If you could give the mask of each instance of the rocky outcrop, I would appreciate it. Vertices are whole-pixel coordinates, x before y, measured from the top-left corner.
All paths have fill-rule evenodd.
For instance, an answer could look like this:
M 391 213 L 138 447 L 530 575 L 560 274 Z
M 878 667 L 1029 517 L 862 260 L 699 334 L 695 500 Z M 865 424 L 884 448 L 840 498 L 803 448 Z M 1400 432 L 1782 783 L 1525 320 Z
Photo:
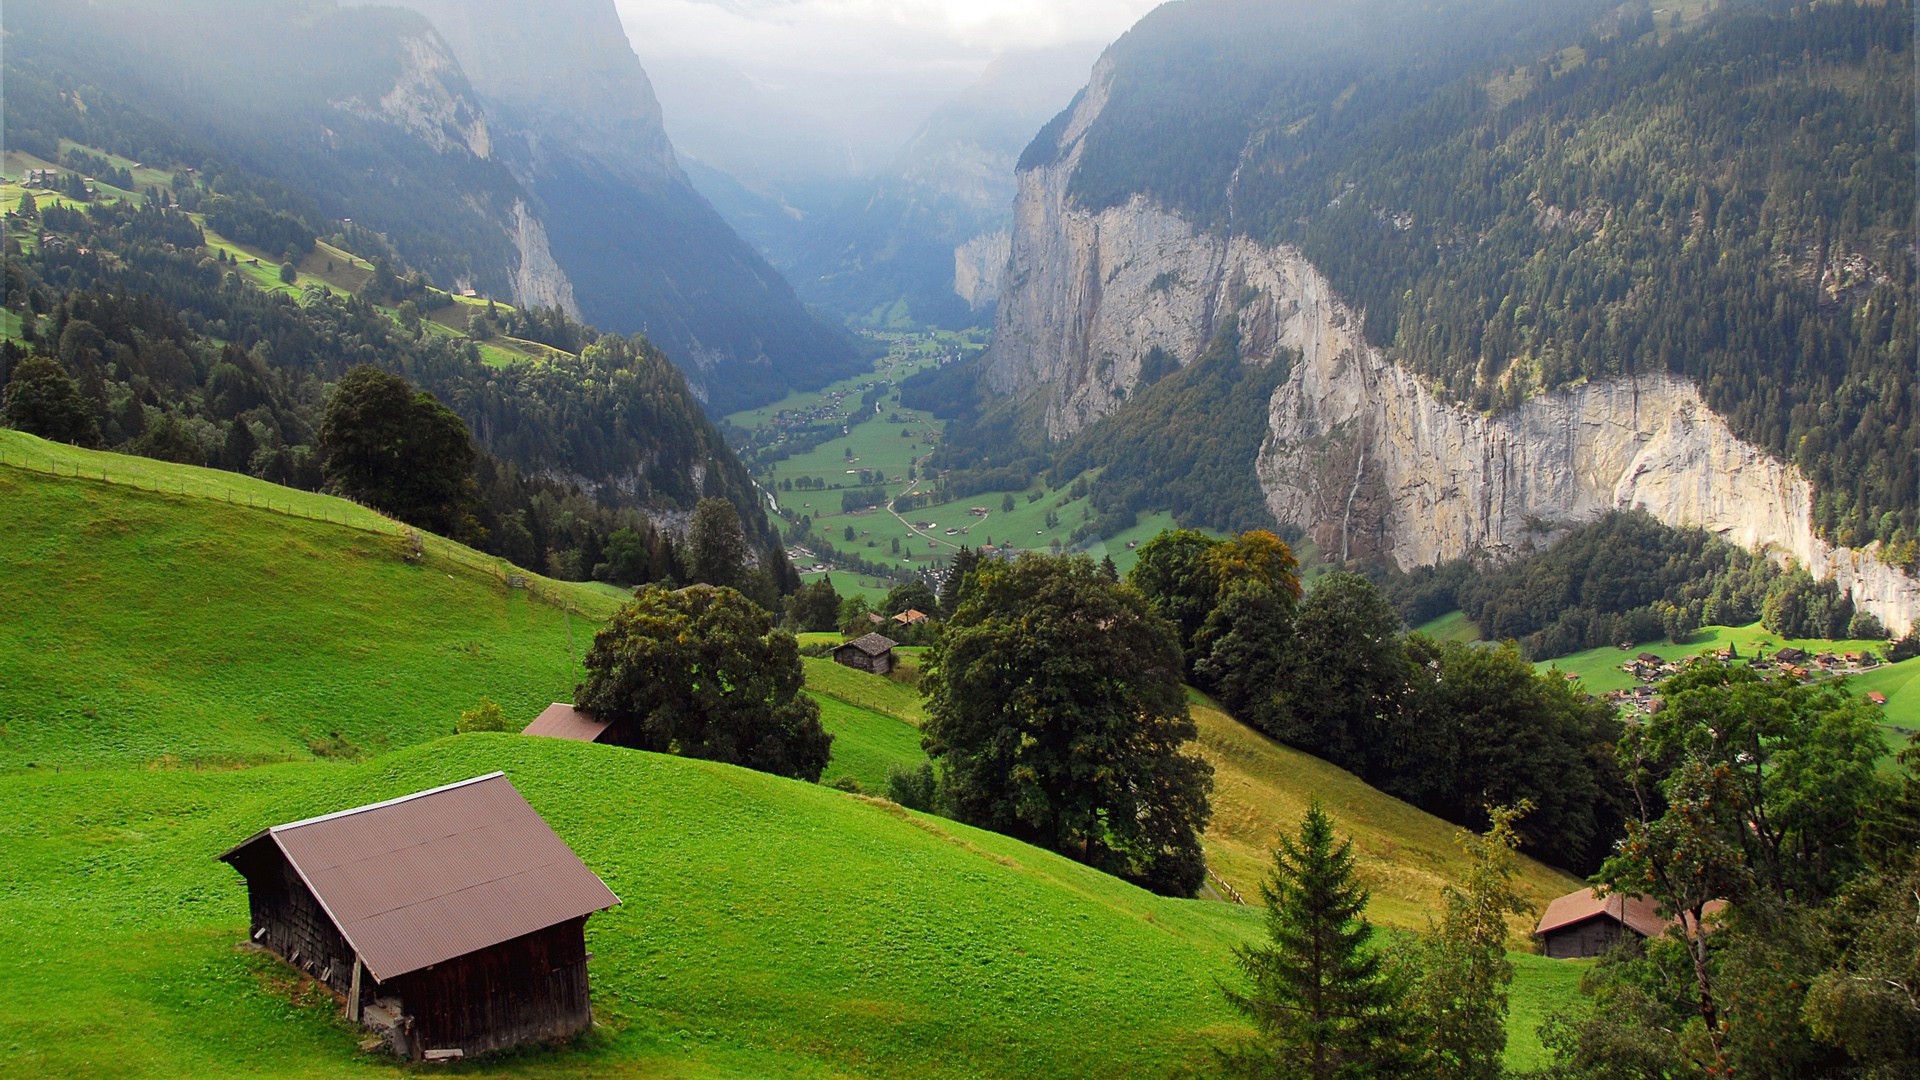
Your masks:
M 970 239 L 954 249 L 954 292 L 968 303 L 969 309 L 976 312 L 983 311 L 995 302 L 1000 292 L 1011 247 L 1011 234 L 1004 229 Z
M 513 219 L 509 233 L 521 256 L 514 277 L 515 302 L 522 306 L 559 307 L 577 320 L 581 314 L 574 296 L 571 282 L 551 253 L 545 227 L 528 209 L 524 200 L 516 200 L 513 207 Z
M 1022 172 L 1011 251 L 987 368 L 989 384 L 999 392 L 1043 394 L 1049 436 L 1065 439 L 1120 406 L 1135 389 L 1145 355 L 1158 348 L 1183 365 L 1197 357 L 1228 316 L 1237 316 L 1245 362 L 1294 364 L 1269 404 L 1269 432 L 1256 467 L 1276 520 L 1302 525 L 1325 552 L 1338 556 L 1386 555 L 1405 568 L 1476 553 L 1504 559 L 1551 541 L 1554 531 L 1615 508 L 1640 507 L 1664 523 L 1704 527 L 1743 547 L 1792 558 L 1820 577 L 1834 575 L 1862 609 L 1900 633 L 1920 618 L 1920 582 L 1879 560 L 1877 548 L 1837 549 L 1814 534 L 1812 487 L 1798 471 L 1736 437 L 1688 382 L 1667 374 L 1647 375 L 1579 385 L 1489 417 L 1445 402 L 1362 337 L 1361 321 L 1300 252 L 1207 233 L 1137 197 L 1126 205 L 1092 213 L 1071 204 L 1066 189 L 1084 135 L 1105 102 L 1110 74 L 1103 63 L 1062 133 L 1054 162 Z

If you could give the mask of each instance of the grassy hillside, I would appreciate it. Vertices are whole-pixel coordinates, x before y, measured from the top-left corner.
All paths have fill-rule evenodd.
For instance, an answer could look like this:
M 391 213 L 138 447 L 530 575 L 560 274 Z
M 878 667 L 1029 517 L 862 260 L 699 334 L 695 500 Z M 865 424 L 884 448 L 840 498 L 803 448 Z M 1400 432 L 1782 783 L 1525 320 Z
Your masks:
M 53 446 L 14 432 L 0 432 L 0 578 L 8 582 L 12 614 L 0 623 L 0 768 L 255 762 L 407 745 L 450 733 L 460 711 L 491 695 L 510 715 L 531 717 L 550 700 L 569 699 L 576 677 L 568 649 L 585 650 L 595 623 L 618 603 L 598 591 L 531 577 L 535 590 L 509 589 L 497 561 L 437 538 L 424 538 L 418 558 L 399 526 L 350 503 L 209 470 Z M 15 464 L 39 450 L 81 474 L 55 478 Z M 289 510 L 272 514 L 247 507 L 248 499 Z M 585 615 L 567 616 L 560 601 Z
M 1256 908 L 1159 898 L 1026 845 L 883 803 L 733 768 L 601 747 L 496 735 L 443 738 L 460 710 L 488 693 L 516 717 L 567 695 L 574 680 L 561 601 L 573 605 L 576 649 L 618 598 L 532 578 L 539 595 L 505 587 L 497 562 L 429 536 L 417 561 L 396 526 L 357 507 L 220 473 L 67 449 L 0 432 L 0 570 L 16 599 L 0 622 L 0 891 L 0 995 L 27 1002 L 4 1044 L 22 1075 L 392 1075 L 392 1066 L 356 1055 L 356 1036 L 273 960 L 234 949 L 247 920 L 241 882 L 211 856 L 260 827 L 502 768 L 627 903 L 591 925 L 598 1032 L 570 1050 L 514 1056 L 479 1073 L 681 1076 L 1083 1076 L 1161 1076 L 1209 1061 L 1208 1047 L 1239 1028 L 1217 992 L 1232 946 L 1260 932 Z M 1459 876 L 1453 829 L 1317 761 L 1268 743 L 1201 703 L 1202 748 L 1220 770 L 1209 858 L 1228 883 L 1253 898 L 1274 838 L 1318 794 L 1356 844 L 1382 925 L 1421 928 L 1443 882 Z M 808 659 L 808 684 L 837 743 L 827 774 L 879 789 L 890 765 L 918 763 L 922 703 L 911 686 Z M 1580 967 L 1520 956 L 1511 1063 L 1540 1061 L 1534 1023 L 1573 992 Z M 1539 899 L 1572 886 L 1569 879 L 1530 865 L 1525 887 Z
M 1686 644 L 1652 643 L 1626 650 L 1604 647 L 1588 650 L 1536 665 L 1542 669 L 1554 668 L 1579 677 L 1584 688 L 1594 695 L 1638 685 L 1637 678 L 1621 670 L 1619 665 L 1640 652 L 1649 652 L 1671 661 L 1733 646 L 1741 657 L 1752 657 L 1759 648 L 1771 653 L 1782 647 L 1794 646 L 1812 653 L 1866 651 L 1884 654 L 1885 641 L 1802 639 L 1781 638 L 1757 623 L 1739 627 L 1710 626 L 1701 629 Z M 1908 735 L 1920 727 L 1920 657 L 1850 677 L 1847 684 L 1857 697 L 1877 690 L 1888 697 L 1880 718 L 1890 750 L 1904 749 Z
M 501 735 L 456 737 L 359 765 L 299 764 L 218 773 L 142 772 L 13 775 L 0 781 L 0 832 L 14 865 L 0 901 L 0 989 L 37 1005 L 12 1026 L 10 1056 L 30 1075 L 392 1075 L 392 1067 L 356 1058 L 353 1038 L 322 1008 L 288 1008 L 275 965 L 235 950 L 247 921 L 241 880 L 210 857 L 260 826 L 501 769 L 625 902 L 589 923 L 599 1032 L 580 1052 L 510 1061 L 500 1071 L 546 1075 L 590 1065 L 599 1074 L 657 1076 L 1084 1076 L 1094 1060 L 1106 1076 L 1158 1076 L 1206 1058 L 1207 1039 L 1235 1026 L 1213 984 L 1231 945 L 1258 931 L 1253 912 L 1215 903 L 1161 899 L 1054 856 L 996 836 L 825 789 L 735 768 L 601 747 Z

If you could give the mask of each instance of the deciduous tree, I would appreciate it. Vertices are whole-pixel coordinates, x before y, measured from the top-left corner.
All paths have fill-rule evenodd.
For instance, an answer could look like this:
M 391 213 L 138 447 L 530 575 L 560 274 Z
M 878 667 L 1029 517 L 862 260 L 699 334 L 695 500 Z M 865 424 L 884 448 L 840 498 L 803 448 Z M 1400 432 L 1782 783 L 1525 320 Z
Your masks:
M 817 705 L 803 693 L 804 675 L 793 635 L 774 628 L 769 614 L 733 589 L 698 585 L 674 591 L 653 584 L 644 588 L 600 630 L 585 658 L 589 678 L 575 690 L 578 705 L 613 723 L 617 738 L 638 748 L 726 762 L 815 782 L 829 760 L 832 737 L 821 728 Z
M 1196 733 L 1182 688 L 1180 656 L 1173 629 L 1132 589 L 1106 580 L 1088 558 L 1027 555 L 1012 563 L 990 563 L 976 571 L 973 588 L 948 622 L 945 642 L 930 655 L 923 689 L 928 701 L 925 747 L 941 766 L 945 795 L 957 818 L 1046 847 L 1167 894 L 1192 895 L 1205 876 L 1199 836 L 1210 816 L 1211 766 L 1184 748 Z

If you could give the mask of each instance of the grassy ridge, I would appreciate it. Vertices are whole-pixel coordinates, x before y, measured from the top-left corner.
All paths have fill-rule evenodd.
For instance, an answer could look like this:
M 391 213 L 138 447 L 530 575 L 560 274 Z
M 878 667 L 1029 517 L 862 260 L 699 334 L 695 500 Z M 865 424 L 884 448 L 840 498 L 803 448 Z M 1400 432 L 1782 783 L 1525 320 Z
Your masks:
M 493 576 L 493 560 L 436 539 L 412 562 L 410 543 L 385 529 L 340 526 L 194 496 L 196 483 L 224 482 L 229 474 L 97 454 L 116 482 L 49 477 L 20 467 L 0 467 L 0 568 L 17 614 L 0 624 L 0 768 L 248 762 L 408 745 L 449 733 L 461 710 L 490 695 L 512 716 L 532 716 L 550 700 L 569 699 L 576 676 L 568 648 L 585 649 L 594 624 Z M 543 592 L 595 617 L 609 613 L 618 602 L 594 591 L 541 581 Z M 275 500 L 324 502 L 333 519 L 375 516 L 349 503 L 272 487 Z M 161 480 L 158 493 L 117 482 L 146 468 Z M 1 432 L 9 447 L 24 436 Z

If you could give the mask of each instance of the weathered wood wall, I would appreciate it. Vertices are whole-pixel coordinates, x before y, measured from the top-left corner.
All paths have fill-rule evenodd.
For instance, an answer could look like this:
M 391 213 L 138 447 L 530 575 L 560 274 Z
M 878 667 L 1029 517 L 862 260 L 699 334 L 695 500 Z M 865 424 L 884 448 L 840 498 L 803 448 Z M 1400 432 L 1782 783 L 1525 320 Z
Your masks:
M 840 664 L 873 674 L 888 675 L 892 668 L 893 657 L 891 651 L 877 656 L 871 656 L 858 649 L 843 648 L 835 651 L 834 658 Z
M 400 996 L 406 1013 L 413 1018 L 412 1044 L 416 1057 L 429 1050 L 460 1049 L 468 1057 L 527 1041 L 569 1037 L 592 1025 L 584 934 L 584 916 L 382 983 L 380 993 Z
M 1624 936 L 1639 937 L 1610 918 L 1591 918 L 1581 923 L 1554 931 L 1544 936 L 1544 954 L 1551 958 L 1584 958 L 1601 956 L 1612 949 Z
M 235 864 L 248 881 L 252 940 L 344 996 L 348 994 L 352 982 L 353 951 L 308 888 L 278 849 L 269 844 L 258 844 Z M 369 1000 L 367 986 L 363 986 L 363 1000 Z

